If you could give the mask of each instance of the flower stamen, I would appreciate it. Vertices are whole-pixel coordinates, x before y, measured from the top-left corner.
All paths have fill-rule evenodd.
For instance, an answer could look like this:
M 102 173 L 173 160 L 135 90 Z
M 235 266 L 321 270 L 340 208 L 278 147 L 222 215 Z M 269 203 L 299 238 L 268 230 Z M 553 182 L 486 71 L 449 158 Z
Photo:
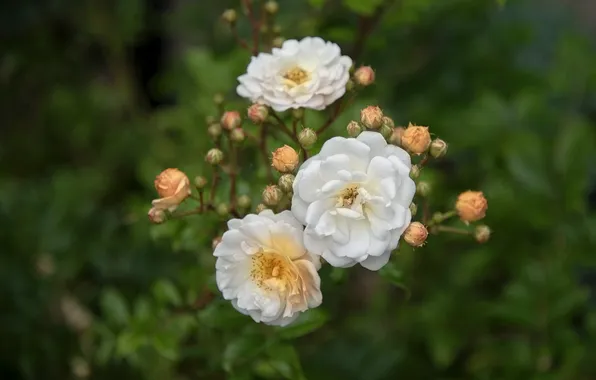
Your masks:
M 347 187 L 340 192 L 336 206 L 337 207 L 351 207 L 359 194 L 359 189 L 356 185 Z
M 285 84 L 289 87 L 295 87 L 300 85 L 310 80 L 310 74 L 302 68 L 295 66 L 283 74 L 283 78 L 285 79 Z

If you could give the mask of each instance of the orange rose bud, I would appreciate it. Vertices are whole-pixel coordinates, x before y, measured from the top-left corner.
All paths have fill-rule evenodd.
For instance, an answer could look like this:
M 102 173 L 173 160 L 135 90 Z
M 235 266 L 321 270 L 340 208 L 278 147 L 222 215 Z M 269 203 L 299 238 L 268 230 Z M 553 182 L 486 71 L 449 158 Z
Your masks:
M 181 203 L 191 194 L 190 182 L 185 173 L 175 168 L 169 168 L 160 173 L 155 179 L 154 184 L 156 190 L 161 198 L 153 201 L 152 203 L 155 208 L 163 210 L 167 209 L 171 211 L 177 207 Z
M 383 123 L 383 118 L 384 116 L 382 110 L 377 106 L 369 106 L 361 110 L 361 121 L 364 126 L 370 129 L 376 129 L 380 128 Z
M 375 73 L 373 69 L 369 66 L 362 66 L 356 70 L 354 74 L 354 79 L 357 84 L 363 86 L 368 86 L 375 82 Z
M 425 242 L 428 236 L 428 231 L 426 227 L 422 223 L 418 222 L 412 222 L 406 229 L 403 236 L 405 241 L 410 245 L 414 247 L 418 247 L 422 246 Z
M 297 152 L 291 147 L 287 145 L 285 145 L 277 149 L 273 152 L 272 159 L 272 166 L 278 171 L 282 173 L 288 173 L 294 171 L 297 167 L 299 163 L 299 157 Z
M 431 143 L 431 137 L 427 127 L 423 126 L 417 126 L 410 123 L 408 127 L 404 132 L 401 139 L 402 147 L 407 150 L 411 153 L 419 155 L 426 152 L 428 150 Z
M 465 222 L 472 222 L 477 221 L 485 217 L 488 206 L 487 201 L 482 192 L 478 191 L 467 191 L 460 194 L 456 202 L 455 208 L 461 220 Z
M 269 111 L 267 107 L 267 106 L 259 104 L 252 104 L 248 109 L 247 113 L 248 117 L 252 122 L 256 124 L 260 124 L 264 122 L 267 118 L 269 115 Z
M 229 131 L 239 127 L 242 121 L 241 118 L 240 114 L 236 111 L 228 111 L 223 114 L 223 115 L 220 122 L 223 128 Z

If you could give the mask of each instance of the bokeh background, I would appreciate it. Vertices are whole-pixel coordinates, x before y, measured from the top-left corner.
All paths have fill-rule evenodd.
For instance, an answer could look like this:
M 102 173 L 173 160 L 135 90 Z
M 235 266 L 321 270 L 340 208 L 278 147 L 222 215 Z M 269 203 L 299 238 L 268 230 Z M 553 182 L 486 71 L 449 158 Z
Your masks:
M 0 206 L 0 379 L 141 379 L 154 380 L 227 379 L 536 379 L 589 380 L 596 376 L 596 6 L 590 0 L 308 0 L 281 1 L 277 21 L 287 39 L 315 34 L 336 42 L 360 64 L 369 64 L 377 71 L 377 84 L 363 92 L 356 103 L 325 136 L 345 135 L 345 125 L 367 104 L 378 104 L 401 125 L 410 121 L 427 126 L 450 144 L 448 156 L 423 174 L 433 185 L 432 206 L 448 210 L 460 190 L 480 189 L 490 201 L 486 222 L 494 230 L 490 242 L 480 245 L 462 236 L 433 236 L 423 249 L 404 249 L 378 274 L 359 269 L 322 271 L 324 304 L 284 331 L 255 324 L 222 301 L 213 283 L 212 239 L 223 231 L 222 217 L 199 216 L 158 226 L 149 225 L 146 213 L 154 196 L 153 179 L 165 167 L 178 167 L 192 176 L 207 174 L 203 156 L 211 144 L 205 119 L 217 111 L 212 99 L 217 92 L 226 95 L 226 109 L 244 110 L 247 104 L 235 96 L 236 77 L 244 72 L 250 55 L 237 47 L 219 16 L 226 7 L 240 9 L 237 0 L 22 0 L 0 4 L 1 55 Z M 266 180 L 253 148 L 246 147 L 239 191 L 252 196 L 256 205 Z M 359 36 L 372 19 L 376 24 L 362 42 Z M 240 34 L 248 35 L 248 23 L 239 21 Z M 314 125 L 325 116 L 307 115 Z

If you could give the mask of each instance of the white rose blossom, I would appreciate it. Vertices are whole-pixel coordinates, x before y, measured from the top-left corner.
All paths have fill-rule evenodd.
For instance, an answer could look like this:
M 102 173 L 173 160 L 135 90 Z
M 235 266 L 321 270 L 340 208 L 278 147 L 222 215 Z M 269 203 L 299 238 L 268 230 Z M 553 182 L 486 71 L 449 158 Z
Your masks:
M 320 288 L 320 278 L 317 272 L 321 265 L 319 256 L 310 254 L 303 245 L 303 226 L 295 219 L 290 211 L 284 211 L 275 215 L 271 210 L 266 210 L 257 215 L 250 214 L 241 219 L 233 219 L 228 222 L 229 230 L 224 233 L 214 252 L 216 258 L 216 282 L 225 299 L 230 300 L 235 308 L 242 313 L 251 317 L 257 322 L 261 322 L 271 325 L 285 326 L 293 321 L 305 310 L 319 306 L 323 300 Z
M 279 112 L 299 108 L 308 108 L 318 110 L 322 110 L 344 95 L 346 85 L 350 76 L 349 71 L 353 61 L 347 56 L 342 56 L 340 48 L 337 44 L 325 41 L 318 37 L 306 37 L 300 41 L 294 40 L 288 40 L 284 42 L 281 48 L 274 48 L 271 53 L 261 53 L 257 56 L 252 58 L 246 73 L 238 78 L 240 84 L 237 88 L 237 93 L 241 96 L 249 99 L 254 103 L 264 104 Z
M 415 182 L 409 177 L 411 162 L 409 154 L 399 147 L 387 144 L 381 134 L 374 132 L 363 132 L 356 138 L 334 137 L 325 142 L 319 154 L 305 161 L 298 171 L 293 187 L 292 211 L 295 217 L 305 225 L 304 244 L 310 252 L 320 255 L 334 267 L 349 267 L 358 263 L 370 270 L 378 270 L 388 262 L 391 253 L 398 245 L 400 237 L 411 221 L 410 205 L 415 193 Z

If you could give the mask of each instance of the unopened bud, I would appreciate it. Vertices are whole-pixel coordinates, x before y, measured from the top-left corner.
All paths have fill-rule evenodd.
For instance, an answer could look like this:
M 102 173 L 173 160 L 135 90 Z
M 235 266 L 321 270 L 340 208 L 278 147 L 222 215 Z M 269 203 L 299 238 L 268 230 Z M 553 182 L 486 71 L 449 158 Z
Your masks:
M 430 155 L 434 158 L 441 158 L 447 153 L 448 147 L 447 143 L 443 140 L 437 138 L 432 141 L 429 150 Z
M 269 209 L 268 208 L 267 206 L 261 203 L 257 205 L 255 209 L 255 212 L 258 214 L 265 210 Z
M 241 118 L 240 114 L 236 111 L 228 111 L 223 114 L 223 115 L 220 122 L 223 128 L 229 131 L 239 127 L 242 121 Z
M 263 203 L 268 206 L 274 206 L 278 204 L 281 199 L 283 195 L 282 191 L 281 190 L 278 186 L 274 185 L 268 185 L 265 189 L 262 194 Z
M 277 2 L 272 0 L 270 0 L 266 2 L 264 6 L 265 11 L 270 14 L 274 14 L 278 12 L 279 8 L 279 6 Z
M 222 105 L 224 103 L 225 99 L 223 95 L 219 93 L 216 93 L 213 98 L 213 102 L 218 106 Z
M 279 37 L 275 37 L 272 42 L 272 46 L 277 48 L 281 48 L 281 47 L 285 41 L 285 38 L 278 36 Z
M 411 179 L 417 179 L 420 175 L 421 170 L 419 166 L 417 165 L 413 165 L 411 168 L 410 173 L 409 175 Z
M 393 129 L 388 126 L 384 124 L 383 124 L 380 129 L 379 132 L 387 141 L 390 138 L 393 131 Z
M 208 182 L 206 178 L 202 176 L 196 176 L 194 180 L 194 184 L 197 189 L 202 189 L 206 186 Z
M 148 217 L 151 223 L 156 224 L 161 224 L 165 222 L 166 218 L 165 212 L 163 210 L 156 208 L 151 208 L 148 213 Z
M 354 78 L 357 84 L 363 86 L 368 86 L 375 82 L 375 73 L 373 69 L 369 66 L 363 66 L 359 68 L 354 72 Z
M 401 141 L 403 148 L 407 150 L 411 153 L 419 155 L 426 152 L 430 145 L 431 141 L 431 137 L 427 127 L 423 126 L 417 126 L 410 123 L 408 127 L 404 132 Z
M 277 149 L 273 152 L 272 157 L 272 166 L 278 171 L 282 173 L 292 172 L 296 169 L 299 163 L 299 157 L 297 152 L 291 147 L 287 145 L 284 146 Z
M 208 126 L 208 133 L 211 137 L 215 139 L 221 135 L 222 131 L 221 125 L 218 123 L 214 123 Z
M 259 104 L 254 104 L 249 107 L 247 112 L 248 116 L 248 117 L 253 123 L 258 124 L 262 124 L 267 118 L 269 114 L 269 111 L 267 106 Z
M 362 132 L 362 128 L 358 122 L 354 121 L 350 121 L 350 122 L 347 126 L 347 132 L 349 136 L 354 138 L 358 136 Z
M 277 35 L 277 34 L 281 33 L 282 27 L 280 25 L 276 24 L 277 25 L 274 25 L 272 29 L 273 33 Z
M 178 196 L 180 197 L 180 202 L 191 193 L 190 182 L 185 173 L 178 169 L 174 168 L 168 168 L 157 175 L 154 181 L 154 186 L 159 196 L 163 198 Z
M 297 109 L 292 109 L 292 117 L 295 119 L 301 120 L 304 116 L 304 109 L 302 108 L 295 108 Z
M 216 206 L 216 213 L 221 216 L 226 216 L 229 214 L 230 210 L 229 205 L 225 203 L 221 203 Z
M 346 87 L 345 87 L 347 92 L 349 92 L 355 89 L 355 86 L 354 81 L 351 80 L 351 79 L 346 82 Z
M 228 9 L 224 11 L 222 15 L 222 19 L 226 22 L 230 24 L 235 24 L 235 23 L 237 20 L 237 12 L 233 9 Z
M 238 197 L 237 202 L 238 207 L 245 209 L 249 208 L 252 202 L 250 197 L 247 195 L 242 195 Z
M 300 144 L 303 148 L 308 149 L 310 148 L 315 144 L 317 140 L 317 136 L 315 131 L 309 128 L 304 128 L 299 134 L 298 139 Z
M 244 141 L 245 137 L 245 133 L 243 129 L 241 128 L 234 128 L 230 133 L 230 138 L 233 142 L 237 142 L 238 143 Z
M 415 216 L 418 210 L 418 208 L 416 204 L 415 203 L 411 203 L 409 207 L 409 209 L 411 213 L 412 216 Z
M 293 174 L 284 174 L 279 178 L 278 183 L 279 187 L 283 192 L 287 193 L 291 193 L 293 190 L 293 185 L 295 177 Z
M 222 237 L 220 236 L 213 238 L 212 243 L 212 249 L 215 250 L 216 248 L 222 240 Z
M 361 110 L 361 121 L 364 126 L 370 129 L 379 129 L 383 122 L 383 113 L 381 109 L 377 106 L 369 106 Z
M 488 206 L 488 203 L 482 192 L 478 191 L 467 191 L 459 194 L 455 207 L 457 212 L 461 220 L 465 222 L 472 222 L 477 221 L 485 217 Z
M 417 194 L 418 194 L 423 197 L 425 197 L 429 195 L 431 191 L 431 185 L 427 182 L 422 181 L 417 184 L 416 189 Z
M 387 116 L 384 116 L 382 121 L 383 125 L 385 125 L 393 129 L 395 126 L 393 119 Z
M 223 159 L 223 152 L 217 148 L 213 148 L 208 151 L 206 155 L 206 162 L 207 162 L 212 165 L 216 165 L 220 163 Z
M 412 222 L 406 229 L 403 236 L 405 241 L 410 245 L 414 247 L 418 247 L 422 246 L 425 242 L 428 236 L 428 231 L 426 227 L 422 223 L 418 222 Z
M 484 243 L 488 241 L 490 237 L 491 233 L 491 232 L 490 228 L 486 225 L 478 225 L 475 229 L 474 233 L 474 237 L 478 243 Z
M 390 143 L 397 146 L 401 146 L 401 140 L 403 135 L 405 131 L 405 128 L 401 127 L 395 127 L 392 132 L 392 134 L 389 139 Z

